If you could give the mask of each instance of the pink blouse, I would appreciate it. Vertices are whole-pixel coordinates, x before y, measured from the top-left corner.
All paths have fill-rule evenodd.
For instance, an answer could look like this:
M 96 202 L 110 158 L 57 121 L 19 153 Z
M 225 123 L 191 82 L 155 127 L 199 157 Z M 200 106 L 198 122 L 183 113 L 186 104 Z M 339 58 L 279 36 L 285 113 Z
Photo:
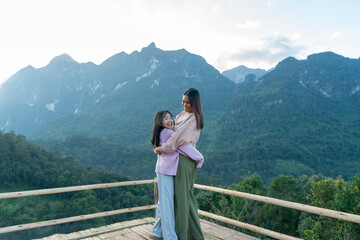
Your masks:
M 196 168 L 201 168 L 204 160 L 203 156 L 192 144 L 188 143 L 183 145 L 179 147 L 175 151 L 168 153 L 164 153 L 157 155 L 157 160 L 155 172 L 167 175 L 175 176 L 176 174 L 179 161 L 179 153 L 188 157 L 197 162 Z M 160 136 L 160 144 L 161 146 L 171 138 L 176 132 L 170 129 L 165 128 L 161 131 Z
M 176 150 L 178 147 L 188 143 L 192 144 L 195 147 L 200 135 L 200 131 L 196 126 L 196 121 L 194 113 L 187 113 L 183 111 L 177 115 L 175 121 L 175 133 L 171 135 L 171 137 L 163 144 L 159 147 L 160 151 L 163 153 L 170 153 Z

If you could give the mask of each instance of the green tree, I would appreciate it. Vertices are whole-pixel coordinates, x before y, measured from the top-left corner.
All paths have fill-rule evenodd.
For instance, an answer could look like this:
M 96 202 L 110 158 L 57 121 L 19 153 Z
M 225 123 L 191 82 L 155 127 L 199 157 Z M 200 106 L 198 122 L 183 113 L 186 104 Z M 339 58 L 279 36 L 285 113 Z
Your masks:
M 360 214 L 360 194 L 359 190 L 360 186 L 360 175 L 356 175 L 352 180 L 346 182 L 340 176 L 336 179 L 328 178 L 315 182 L 311 182 L 311 193 L 307 196 L 312 205 L 324 208 L 352 213 L 356 214 Z M 308 214 L 301 222 L 299 226 L 299 234 L 305 239 L 320 239 L 339 240 L 348 239 L 346 240 L 358 239 L 360 235 L 360 226 L 357 224 L 345 221 L 327 217 L 310 215 Z

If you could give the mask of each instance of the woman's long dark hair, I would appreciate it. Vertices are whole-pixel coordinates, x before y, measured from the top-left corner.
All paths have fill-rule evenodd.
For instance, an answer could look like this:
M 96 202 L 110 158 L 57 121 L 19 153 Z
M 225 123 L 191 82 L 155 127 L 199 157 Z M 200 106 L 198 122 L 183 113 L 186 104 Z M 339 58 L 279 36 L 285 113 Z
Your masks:
M 183 94 L 183 95 L 188 97 L 195 116 L 196 120 L 197 129 L 202 130 L 203 128 L 203 119 L 202 108 L 200 98 L 200 94 L 198 90 L 194 88 L 188 88 Z
M 155 114 L 153 132 L 152 130 L 152 135 L 151 142 L 154 148 L 159 147 L 160 145 L 160 131 L 165 128 L 162 126 L 162 122 L 166 114 L 169 113 L 173 118 L 173 115 L 167 110 L 162 110 L 160 111 L 159 111 Z

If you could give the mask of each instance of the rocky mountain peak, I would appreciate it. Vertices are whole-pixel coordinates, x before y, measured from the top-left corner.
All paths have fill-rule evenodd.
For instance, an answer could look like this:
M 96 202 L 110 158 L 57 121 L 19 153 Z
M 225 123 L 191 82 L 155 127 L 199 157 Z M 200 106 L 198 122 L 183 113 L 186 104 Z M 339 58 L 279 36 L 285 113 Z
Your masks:
M 153 42 L 152 42 L 146 47 L 142 49 L 155 49 L 156 47 L 155 43 Z
M 77 62 L 75 61 L 74 61 L 72 57 L 65 53 L 63 54 L 62 54 L 53 58 L 50 62 L 49 64 L 56 64 L 60 63 L 73 62 Z
M 307 57 L 307 60 L 312 61 L 317 61 L 327 59 L 344 59 L 345 57 L 343 56 L 330 51 L 326 51 L 328 52 L 324 52 L 312 54 Z
M 300 61 L 293 57 L 288 57 L 278 63 L 275 69 L 281 69 L 289 67 L 289 66 L 298 62 Z
M 158 50 L 158 49 L 153 41 L 152 43 L 151 43 L 146 47 L 142 48 L 141 53 L 151 53 L 156 50 Z

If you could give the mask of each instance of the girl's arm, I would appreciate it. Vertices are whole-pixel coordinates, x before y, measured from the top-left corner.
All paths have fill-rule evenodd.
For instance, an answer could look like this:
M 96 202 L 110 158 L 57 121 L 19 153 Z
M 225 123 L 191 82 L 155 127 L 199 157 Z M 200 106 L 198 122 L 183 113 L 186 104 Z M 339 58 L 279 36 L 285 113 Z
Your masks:
M 197 162 L 196 168 L 201 168 L 203 164 L 204 160 L 204 159 L 203 155 L 191 144 L 190 143 L 186 144 L 177 148 L 177 151 L 181 154 L 186 156 Z
M 176 130 L 171 136 L 168 140 L 159 147 L 154 150 L 157 153 L 170 153 L 176 150 L 178 147 L 190 142 L 194 140 L 194 132 L 196 125 L 196 121 L 195 116 L 191 116 L 191 118 L 183 125 Z

